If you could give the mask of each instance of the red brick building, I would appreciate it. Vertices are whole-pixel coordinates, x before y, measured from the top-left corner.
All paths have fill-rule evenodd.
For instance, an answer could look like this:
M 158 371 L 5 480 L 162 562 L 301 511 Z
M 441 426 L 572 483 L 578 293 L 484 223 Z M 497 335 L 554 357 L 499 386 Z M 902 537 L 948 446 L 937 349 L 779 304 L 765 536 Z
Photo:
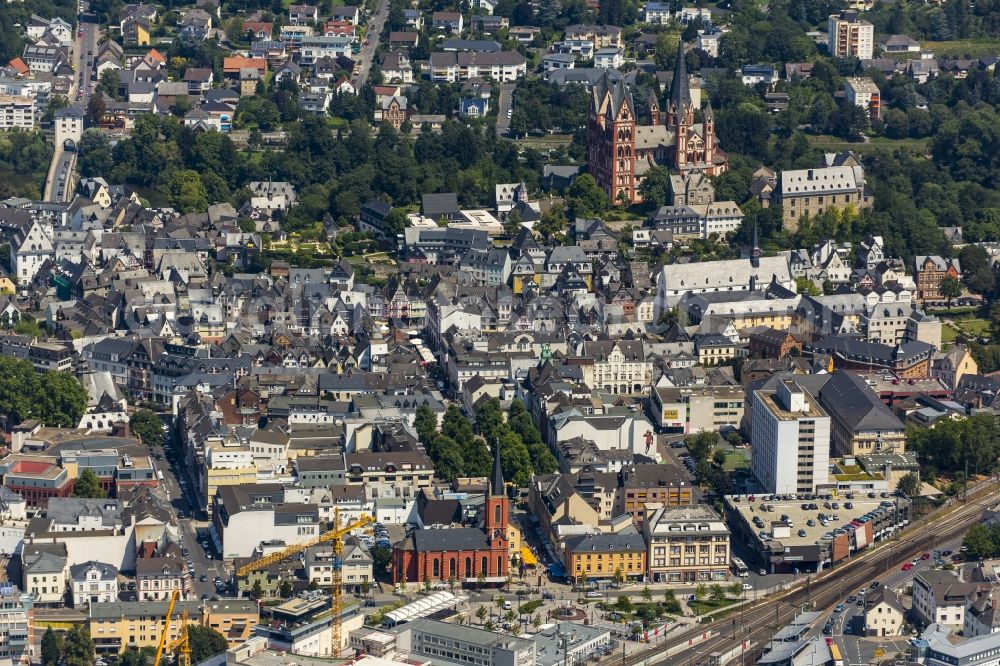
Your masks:
M 393 580 L 397 583 L 404 580 L 408 583 L 439 582 L 453 581 L 460 584 L 482 582 L 497 584 L 506 581 L 510 568 L 507 531 L 509 516 L 509 500 L 506 494 L 500 459 L 498 452 L 495 457 L 488 493 L 485 500 L 482 526 L 459 528 L 424 530 L 418 529 L 395 546 L 393 552 Z
M 802 343 L 793 336 L 786 330 L 781 330 L 770 328 L 764 330 L 756 331 L 749 335 L 749 350 L 751 355 L 757 357 L 782 359 L 794 350 L 802 352 Z

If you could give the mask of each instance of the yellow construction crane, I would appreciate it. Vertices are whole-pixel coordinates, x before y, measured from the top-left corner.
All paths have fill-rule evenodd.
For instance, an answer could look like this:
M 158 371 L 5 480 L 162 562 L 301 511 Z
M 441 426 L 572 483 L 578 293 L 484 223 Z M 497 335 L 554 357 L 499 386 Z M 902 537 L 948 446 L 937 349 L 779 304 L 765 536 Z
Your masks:
M 334 528 L 309 541 L 294 545 L 250 563 L 237 570 L 236 577 L 241 577 L 298 554 L 313 546 L 327 542 L 331 543 L 333 554 L 332 562 L 331 617 L 332 648 L 334 658 L 339 654 L 342 637 L 341 624 L 341 616 L 343 608 L 343 586 L 342 569 L 343 537 L 353 531 L 375 522 L 374 518 L 363 513 L 360 518 L 343 527 L 338 527 L 340 523 L 339 509 L 335 509 L 334 518 Z
M 176 652 L 179 648 L 180 652 L 177 666 L 191 666 L 191 651 L 188 636 L 188 614 L 186 610 L 182 612 L 181 618 L 180 637 L 176 640 L 168 644 L 167 640 L 170 632 L 173 611 L 180 594 L 179 590 L 174 590 L 171 595 L 161 634 L 158 643 L 153 665 L 159 666 L 160 660 L 164 652 Z

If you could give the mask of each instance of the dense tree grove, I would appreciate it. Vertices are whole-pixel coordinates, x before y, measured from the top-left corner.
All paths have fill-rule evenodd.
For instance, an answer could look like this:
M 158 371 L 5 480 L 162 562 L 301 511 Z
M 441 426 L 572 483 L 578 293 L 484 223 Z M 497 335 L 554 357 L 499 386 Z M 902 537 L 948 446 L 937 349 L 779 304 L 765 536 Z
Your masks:
M 482 436 L 494 447 L 499 446 L 505 479 L 519 487 L 528 487 L 532 474 L 547 474 L 555 472 L 558 466 L 555 458 L 547 446 L 543 442 L 540 434 L 531 417 L 520 400 L 514 400 L 509 411 L 505 413 L 498 399 L 492 398 L 478 405 L 476 413 L 476 426 Z
M 491 466 L 491 456 L 484 439 L 476 436 L 470 422 L 461 412 L 458 406 L 453 404 L 449 406 L 444 416 L 440 432 L 437 431 L 437 417 L 427 406 L 420 406 L 415 417 L 415 427 L 421 442 L 435 465 L 435 475 L 442 479 L 449 482 L 459 477 L 488 476 Z
M 840 7 L 836 2 L 769 2 L 766 16 L 757 2 L 738 0 L 733 3 L 732 30 L 723 37 L 720 57 L 710 64 L 724 67 L 724 74 L 707 74 L 707 87 L 715 112 L 720 142 L 730 156 L 730 171 L 716 179 L 717 198 L 737 200 L 747 214 L 745 224 L 733 240 L 748 244 L 755 222 L 766 245 L 774 250 L 808 246 L 824 237 L 857 242 L 870 233 L 884 236 L 888 252 L 909 262 L 915 254 L 953 254 L 940 226 L 964 226 L 968 240 L 996 239 L 1000 234 L 1000 136 L 997 107 L 1000 102 L 1000 82 L 994 72 L 976 69 L 962 80 L 945 74 L 920 84 L 907 77 L 888 78 L 876 71 L 863 72 L 859 60 L 816 59 L 815 47 L 804 33 Z M 881 149 L 863 148 L 867 180 L 874 194 L 875 208 L 869 211 L 828 212 L 803 224 L 795 235 L 782 229 L 780 208 L 762 208 L 748 193 L 753 173 L 762 163 L 776 170 L 817 166 L 823 150 L 813 145 L 810 135 L 831 135 L 846 142 L 859 141 L 863 134 L 890 138 L 927 140 L 927 153 L 918 145 Z M 781 62 L 812 61 L 814 65 L 810 79 L 778 82 L 776 91 L 790 93 L 788 109 L 768 114 L 761 91 L 746 87 L 732 70 L 747 62 Z M 1000 16 L 993 3 L 973 8 L 963 0 L 950 0 L 937 7 L 913 4 L 876 10 L 876 17 L 900 12 L 911 18 L 884 32 L 905 33 L 933 13 L 954 14 L 966 27 L 955 33 L 974 36 L 988 32 L 992 15 Z M 870 75 L 880 88 L 883 116 L 871 123 L 863 110 L 836 99 L 847 76 Z M 645 186 L 659 203 L 664 193 L 660 180 Z M 977 273 L 978 292 L 993 290 L 985 273 Z M 918 96 L 927 100 L 928 108 L 918 108 Z M 913 37 L 929 36 L 914 28 Z
M 41 132 L 34 132 L 14 130 L 0 133 L 0 197 L 19 196 L 38 197 L 53 153 L 53 147 Z M 11 5 L 5 4 L 0 6 L 0 10 Z
M 997 417 L 991 414 L 984 413 L 960 420 L 941 419 L 928 428 L 912 428 L 908 433 L 908 448 L 919 455 L 923 465 L 935 471 L 946 472 L 963 472 L 967 463 L 970 474 L 987 470 L 1000 457 L 1000 432 L 998 428 Z
M 151 447 L 162 446 L 164 439 L 163 423 L 156 413 L 148 409 L 139 409 L 130 416 L 129 423 L 129 427 L 132 434 L 140 438 L 143 443 Z
M 451 405 L 445 413 L 440 431 L 437 430 L 437 418 L 427 406 L 419 407 L 414 421 L 419 439 L 434 462 L 436 475 L 448 482 L 459 477 L 488 476 L 492 468 L 492 451 L 499 445 L 505 479 L 519 486 L 526 486 L 533 474 L 554 472 L 557 468 L 556 460 L 542 439 L 531 417 L 520 400 L 514 400 L 508 412 L 504 413 L 498 400 L 492 399 L 480 404 L 476 414 L 476 433 L 471 422 L 462 413 L 458 405 Z
M 86 391 L 70 372 L 49 372 L 37 374 L 29 361 L 0 356 L 0 413 L 10 419 L 10 426 L 32 417 L 52 427 L 76 427 L 85 411 L 87 399 Z
M 249 197 L 245 187 L 250 180 L 290 180 L 300 192 L 299 203 L 287 216 L 286 229 L 319 231 L 318 222 L 327 211 L 340 221 L 351 222 L 368 199 L 381 196 L 399 207 L 417 204 L 423 191 L 457 191 L 463 206 L 481 205 L 491 199 L 495 182 L 525 181 L 531 186 L 537 185 L 541 169 L 541 156 L 532 150 L 519 157 L 516 147 L 507 142 L 497 142 L 494 133 L 471 128 L 456 122 L 447 122 L 441 133 L 422 132 L 411 141 L 384 125 L 376 137 L 365 120 L 354 120 L 346 130 L 335 130 L 321 118 L 309 116 L 291 125 L 288 148 L 284 151 L 265 151 L 254 156 L 238 151 L 229 136 L 214 132 L 197 134 L 182 126 L 174 116 L 139 115 L 131 137 L 112 147 L 92 136 L 85 137 L 89 150 L 81 152 L 81 162 L 88 175 L 103 175 L 111 182 L 125 182 L 185 212 L 205 209 L 206 204 L 228 200 L 239 207 Z M 259 124 L 261 114 L 272 113 L 260 107 L 243 105 L 243 114 L 254 114 Z

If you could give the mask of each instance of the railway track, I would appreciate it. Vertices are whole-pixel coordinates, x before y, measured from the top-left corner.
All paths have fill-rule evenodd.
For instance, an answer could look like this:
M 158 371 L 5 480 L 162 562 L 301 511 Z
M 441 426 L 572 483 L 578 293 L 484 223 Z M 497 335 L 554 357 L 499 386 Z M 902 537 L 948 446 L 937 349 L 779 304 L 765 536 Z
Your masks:
M 620 662 L 624 666 L 633 666 L 645 662 L 659 666 L 695 666 L 713 652 L 726 652 L 748 639 L 756 646 L 744 655 L 743 664 L 753 664 L 761 656 L 770 637 L 780 628 L 788 623 L 806 606 L 819 611 L 827 611 L 856 588 L 865 587 L 892 568 L 932 548 L 935 544 L 958 536 L 979 520 L 984 509 L 996 502 L 999 491 L 991 491 L 991 483 L 979 497 L 973 496 L 970 501 L 926 522 L 912 525 L 889 547 L 883 546 L 852 559 L 841 565 L 823 572 L 804 587 L 797 587 L 744 608 L 723 619 L 707 624 L 698 625 L 655 647 L 630 656 Z M 661 659 L 656 658 L 669 649 L 686 644 L 711 630 L 715 635 L 677 654 Z

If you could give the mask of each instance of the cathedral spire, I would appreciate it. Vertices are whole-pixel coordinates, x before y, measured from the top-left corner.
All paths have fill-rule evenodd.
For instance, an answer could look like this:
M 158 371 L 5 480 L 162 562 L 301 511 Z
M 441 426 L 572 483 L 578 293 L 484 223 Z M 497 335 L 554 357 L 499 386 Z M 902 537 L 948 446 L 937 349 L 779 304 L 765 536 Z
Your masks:
M 505 496 L 506 492 L 504 478 L 502 469 L 499 442 L 497 443 L 494 455 L 494 461 L 492 473 L 490 479 L 490 496 L 496 497 Z
M 683 39 L 679 39 L 677 56 L 674 69 L 670 95 L 670 100 L 671 106 L 679 112 L 682 109 L 690 107 L 692 103 L 690 93 Z

